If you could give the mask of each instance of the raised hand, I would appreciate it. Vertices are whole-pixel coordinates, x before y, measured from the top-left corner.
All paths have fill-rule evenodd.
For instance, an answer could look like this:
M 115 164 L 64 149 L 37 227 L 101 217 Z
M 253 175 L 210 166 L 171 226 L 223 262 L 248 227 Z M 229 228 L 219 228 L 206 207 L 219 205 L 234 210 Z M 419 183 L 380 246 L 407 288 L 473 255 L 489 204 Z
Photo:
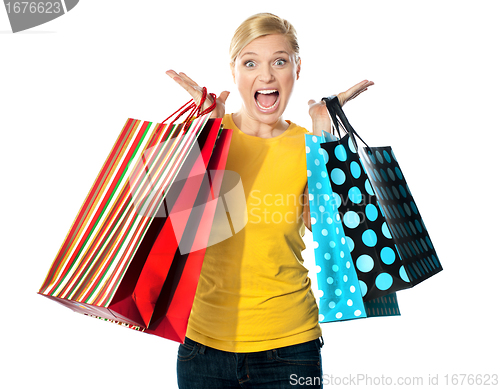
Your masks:
M 312 120 L 312 127 L 314 135 L 320 136 L 323 131 L 331 132 L 331 123 L 329 114 L 324 101 L 317 102 L 312 99 L 308 101 L 309 109 L 309 114 Z M 337 95 L 340 105 L 343 106 L 347 102 L 353 99 L 363 92 L 367 90 L 369 86 L 375 85 L 373 81 L 364 80 L 350 88 L 346 91 L 342 92 Z
M 184 73 L 177 73 L 173 70 L 169 70 L 165 73 L 168 75 L 189 93 L 197 105 L 200 103 L 203 93 L 201 87 Z M 216 98 L 216 107 L 212 113 L 210 117 L 213 118 L 222 118 L 225 113 L 225 102 L 229 95 L 229 91 L 224 91 Z M 203 110 L 211 106 L 213 102 L 212 97 L 208 94 L 206 100 L 202 107 L 202 111 Z
M 342 106 L 347 102 L 353 99 L 363 92 L 367 90 L 369 86 L 375 85 L 373 81 L 364 80 L 344 92 L 339 93 L 337 96 L 339 100 L 340 105 Z

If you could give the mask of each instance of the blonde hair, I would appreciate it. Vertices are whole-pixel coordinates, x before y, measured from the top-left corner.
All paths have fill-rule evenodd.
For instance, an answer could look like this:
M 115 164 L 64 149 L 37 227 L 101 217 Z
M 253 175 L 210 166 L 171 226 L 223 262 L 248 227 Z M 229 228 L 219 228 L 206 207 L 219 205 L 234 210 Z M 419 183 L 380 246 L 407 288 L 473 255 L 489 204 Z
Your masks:
M 248 18 L 237 28 L 231 41 L 229 53 L 231 64 L 234 64 L 237 57 L 240 54 L 244 47 L 257 38 L 273 34 L 280 34 L 286 37 L 295 55 L 296 62 L 299 58 L 299 47 L 295 28 L 288 21 L 270 13 L 259 13 Z

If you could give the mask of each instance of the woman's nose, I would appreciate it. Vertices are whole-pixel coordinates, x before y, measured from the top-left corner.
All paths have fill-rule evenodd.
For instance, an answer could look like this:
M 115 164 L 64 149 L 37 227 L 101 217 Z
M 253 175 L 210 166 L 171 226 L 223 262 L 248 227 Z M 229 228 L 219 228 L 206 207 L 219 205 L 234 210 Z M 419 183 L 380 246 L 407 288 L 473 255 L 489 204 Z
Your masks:
M 274 80 L 274 78 L 273 69 L 269 66 L 263 66 L 259 69 L 261 70 L 259 74 L 259 80 L 263 82 L 268 83 Z

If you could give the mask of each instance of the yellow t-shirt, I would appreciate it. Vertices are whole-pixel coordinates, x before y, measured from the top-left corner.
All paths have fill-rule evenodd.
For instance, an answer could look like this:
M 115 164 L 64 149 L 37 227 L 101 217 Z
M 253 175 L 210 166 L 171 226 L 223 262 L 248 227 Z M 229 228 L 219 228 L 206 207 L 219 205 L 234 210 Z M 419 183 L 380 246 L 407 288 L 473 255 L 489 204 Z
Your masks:
M 240 175 L 246 199 L 247 215 L 246 225 L 229 238 L 207 248 L 186 335 L 193 340 L 216 349 L 233 352 L 257 352 L 297 344 L 316 339 L 322 335 L 318 320 L 318 311 L 307 270 L 303 265 L 301 252 L 306 248 L 302 238 L 305 229 L 301 216 L 303 208 L 303 193 L 307 182 L 304 134 L 308 131 L 290 122 L 287 131 L 273 138 L 263 138 L 247 135 L 237 128 L 229 114 L 223 118 L 223 126 L 233 131 L 226 168 Z

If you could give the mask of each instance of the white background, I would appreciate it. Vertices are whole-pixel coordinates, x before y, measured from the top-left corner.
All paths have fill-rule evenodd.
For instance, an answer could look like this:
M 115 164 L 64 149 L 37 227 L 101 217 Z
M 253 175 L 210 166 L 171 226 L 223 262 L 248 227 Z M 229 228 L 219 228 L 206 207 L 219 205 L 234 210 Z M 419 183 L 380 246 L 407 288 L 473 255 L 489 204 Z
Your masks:
M 183 71 L 216 94 L 225 89 L 232 91 L 226 110 L 238 110 L 239 98 L 228 68 L 228 45 L 234 30 L 247 17 L 258 12 L 273 12 L 291 21 L 298 30 L 303 69 L 285 117 L 308 128 L 307 100 L 340 92 L 366 78 L 375 81 L 375 86 L 344 108 L 352 124 L 371 146 L 392 145 L 418 205 L 445 270 L 416 287 L 398 294 L 402 317 L 368 319 L 324 325 L 324 374 L 342 378 L 363 373 L 375 378 L 421 377 L 426 385 L 429 375 L 439 375 L 439 386 L 445 386 L 445 374 L 499 374 L 498 296 L 499 262 L 498 144 L 499 36 L 496 1 L 255 1 L 243 3 L 232 1 L 82 1 L 65 16 L 22 33 L 12 34 L 6 13 L 0 9 L 0 83 L 1 175 L 1 345 L 0 380 L 5 388 L 131 388 L 176 388 L 176 343 L 79 315 L 37 294 L 50 265 L 99 170 L 127 117 L 160 122 L 189 98 L 164 72 L 169 69 Z M 307 263 L 314 269 L 312 247 L 304 252 Z

